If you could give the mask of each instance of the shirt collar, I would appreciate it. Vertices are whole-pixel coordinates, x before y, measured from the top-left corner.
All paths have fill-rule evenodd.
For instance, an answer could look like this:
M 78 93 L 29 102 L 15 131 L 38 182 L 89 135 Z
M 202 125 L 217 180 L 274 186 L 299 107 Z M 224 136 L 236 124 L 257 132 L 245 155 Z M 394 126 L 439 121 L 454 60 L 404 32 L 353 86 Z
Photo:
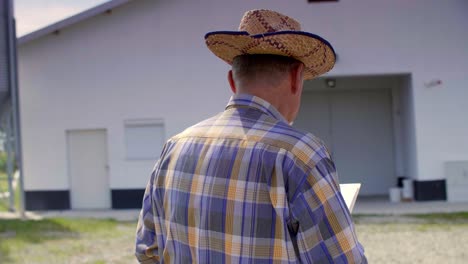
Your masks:
M 236 94 L 231 97 L 227 106 L 226 105 L 226 109 L 237 106 L 242 106 L 256 109 L 261 111 L 275 118 L 288 124 L 289 123 L 275 107 L 265 100 L 255 96 L 247 94 Z

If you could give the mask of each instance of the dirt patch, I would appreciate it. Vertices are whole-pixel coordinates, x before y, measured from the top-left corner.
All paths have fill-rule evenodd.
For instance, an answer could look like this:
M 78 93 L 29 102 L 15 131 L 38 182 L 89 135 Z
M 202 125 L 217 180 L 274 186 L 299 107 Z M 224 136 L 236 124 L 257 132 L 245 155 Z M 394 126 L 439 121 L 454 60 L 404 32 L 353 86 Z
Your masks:
M 359 217 L 356 221 L 356 227 L 358 238 L 365 249 L 366 255 L 370 263 L 455 263 L 465 263 L 468 256 L 466 245 L 468 245 L 468 224 L 466 220 L 462 219 L 456 219 L 452 221 L 444 218 L 435 219 L 431 218 L 416 218 L 405 216 L 386 216 L 384 217 Z

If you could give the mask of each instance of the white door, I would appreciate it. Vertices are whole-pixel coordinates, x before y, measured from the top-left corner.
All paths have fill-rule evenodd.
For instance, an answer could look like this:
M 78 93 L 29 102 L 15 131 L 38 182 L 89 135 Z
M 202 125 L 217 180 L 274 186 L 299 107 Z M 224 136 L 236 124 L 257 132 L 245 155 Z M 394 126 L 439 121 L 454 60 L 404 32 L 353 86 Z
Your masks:
M 300 113 L 294 125 L 311 132 L 323 140 L 331 151 L 338 170 L 339 178 L 341 183 L 362 182 L 360 195 L 380 195 L 388 193 L 388 189 L 396 184 L 396 179 L 393 152 L 393 132 L 391 114 L 390 89 L 376 89 L 372 90 L 312 92 L 304 92 Z
M 110 193 L 107 168 L 107 139 L 105 130 L 76 130 L 67 132 L 68 147 L 69 169 L 71 188 L 71 205 L 72 209 L 106 209 L 110 208 Z

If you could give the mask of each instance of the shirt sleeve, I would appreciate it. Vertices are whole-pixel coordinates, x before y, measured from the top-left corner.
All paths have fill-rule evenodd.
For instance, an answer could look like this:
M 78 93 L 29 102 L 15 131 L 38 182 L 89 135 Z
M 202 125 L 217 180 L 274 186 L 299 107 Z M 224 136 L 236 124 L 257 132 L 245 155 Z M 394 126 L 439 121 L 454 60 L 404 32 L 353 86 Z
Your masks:
M 158 246 L 156 236 L 153 209 L 154 207 L 152 193 L 155 174 L 154 168 L 150 179 L 148 183 L 143 197 L 142 208 L 140 212 L 136 233 L 136 239 L 135 256 L 140 263 L 150 264 L 148 263 L 159 263 Z M 156 169 L 159 162 L 155 166 Z
M 350 213 L 340 192 L 335 167 L 331 158 L 327 157 L 322 159 L 306 176 L 297 194 L 290 203 L 296 233 L 293 235 L 296 242 L 298 253 L 303 263 L 367 263 L 363 248 L 357 239 L 354 226 Z

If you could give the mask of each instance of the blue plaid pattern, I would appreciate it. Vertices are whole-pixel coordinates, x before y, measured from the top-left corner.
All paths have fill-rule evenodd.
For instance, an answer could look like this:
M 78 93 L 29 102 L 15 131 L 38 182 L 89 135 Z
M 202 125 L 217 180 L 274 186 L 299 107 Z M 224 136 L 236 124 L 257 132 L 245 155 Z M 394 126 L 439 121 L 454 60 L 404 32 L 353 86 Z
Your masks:
M 161 155 L 152 172 L 144 197 L 136 235 L 136 256 L 141 263 L 367 263 L 362 246 L 358 242 L 350 213 L 340 193 L 335 166 L 323 142 L 311 134 L 292 128 L 275 108 L 260 98 L 248 95 L 235 95 L 231 99 L 225 111 L 190 128 L 168 140 Z

